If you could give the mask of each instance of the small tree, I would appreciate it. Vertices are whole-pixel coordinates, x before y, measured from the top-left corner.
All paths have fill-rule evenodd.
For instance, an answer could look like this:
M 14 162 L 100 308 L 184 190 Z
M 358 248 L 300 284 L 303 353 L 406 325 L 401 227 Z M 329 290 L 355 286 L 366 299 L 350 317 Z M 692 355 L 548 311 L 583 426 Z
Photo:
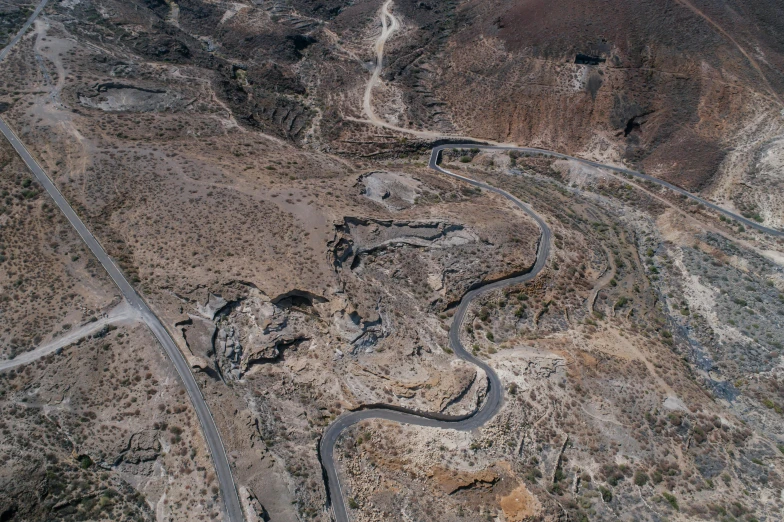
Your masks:
M 637 470 L 639 471 L 636 471 L 634 477 L 634 481 L 635 485 L 642 487 L 643 486 L 648 482 L 649 478 L 647 474 L 641 470 Z

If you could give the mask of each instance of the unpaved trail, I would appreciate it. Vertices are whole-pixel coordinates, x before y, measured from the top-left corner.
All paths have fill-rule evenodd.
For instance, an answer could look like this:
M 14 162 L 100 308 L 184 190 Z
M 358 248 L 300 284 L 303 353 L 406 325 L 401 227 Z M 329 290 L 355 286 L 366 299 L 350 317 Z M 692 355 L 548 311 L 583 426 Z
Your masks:
M 720 25 L 705 13 L 698 8 L 688 0 L 675 0 L 680 4 L 690 10 L 705 21 L 724 37 L 728 39 L 749 62 L 761 78 L 770 94 L 777 102 L 780 106 L 784 106 L 784 102 L 777 92 L 773 88 L 768 79 L 755 59 Z
M 386 0 L 381 9 L 381 18 L 382 30 L 374 45 L 376 53 L 376 63 L 371 76 L 366 86 L 363 99 L 363 111 L 369 120 L 360 120 L 352 118 L 346 118 L 347 120 L 363 122 L 425 139 L 434 140 L 444 138 L 460 140 L 474 140 L 474 138 L 466 136 L 452 135 L 430 131 L 419 131 L 397 126 L 386 121 L 376 114 L 372 102 L 372 89 L 381 81 L 380 76 L 383 66 L 384 48 L 387 41 L 395 31 L 399 29 L 400 23 L 390 10 L 393 0 Z M 498 143 L 483 139 L 485 143 L 497 144 Z
M 87 227 L 47 174 L 11 128 L 0 117 L 0 131 L 4 136 L 73 227 L 119 289 L 128 304 L 136 310 L 141 320 L 145 322 L 164 350 L 175 368 L 190 399 L 200 424 L 215 467 L 216 477 L 219 484 L 226 519 L 232 522 L 243 522 L 244 518 L 238 494 L 223 442 L 209 408 L 194 377 L 190 367 L 178 345 L 168 330 L 142 297 L 131 285 L 92 233 Z M 19 41 L 24 31 L 33 23 L 45 4 L 44 0 L 19 34 L 12 41 L 10 46 Z M 7 55 L 10 47 L 6 47 L 0 54 L 0 60 Z
M 621 167 L 611 166 L 546 150 L 506 145 L 490 142 L 484 145 L 473 143 L 456 143 L 434 146 L 428 166 L 433 170 L 503 196 L 536 221 L 541 231 L 536 263 L 527 274 L 490 284 L 470 291 L 463 298 L 454 315 L 449 332 L 450 346 L 456 356 L 473 364 L 483 370 L 488 380 L 488 397 L 480 408 L 466 415 L 455 416 L 432 412 L 424 412 L 386 404 L 365 405 L 354 411 L 344 413 L 328 426 L 319 443 L 319 454 L 333 514 L 337 522 L 348 522 L 350 519 L 336 465 L 336 446 L 341 434 L 351 426 L 368 419 L 381 419 L 413 425 L 446 429 L 471 430 L 482 427 L 494 417 L 503 404 L 503 388 L 499 377 L 490 366 L 469 354 L 461 342 L 460 331 L 469 305 L 478 296 L 494 289 L 530 281 L 543 269 L 549 255 L 551 230 L 542 219 L 529 207 L 510 194 L 495 187 L 449 171 L 439 166 L 441 151 L 450 148 L 460 149 L 475 147 L 483 150 L 516 151 L 575 161 L 599 168 L 608 169 L 611 176 L 621 178 L 621 174 L 652 182 L 698 201 L 704 205 L 757 229 L 775 236 L 784 236 L 784 232 L 768 228 L 741 217 L 665 181 Z M 363 109 L 371 124 L 428 139 L 441 138 L 459 138 L 431 132 L 410 130 L 390 124 L 376 115 L 372 106 L 372 89 L 380 81 L 385 43 L 400 24 L 390 11 L 392 0 L 386 0 L 381 9 L 382 31 L 375 44 L 376 64 L 365 90 Z M 634 355 L 643 362 L 669 396 L 674 396 L 671 389 L 660 377 L 651 363 L 634 347 Z M 614 277 L 615 264 L 607 251 L 609 269 L 602 279 Z M 591 309 L 598 290 L 594 289 L 591 301 Z M 488 140 L 467 139 L 487 143 Z
M 141 320 L 141 315 L 124 300 L 104 317 L 72 330 L 60 337 L 33 350 L 19 355 L 13 359 L 0 361 L 0 371 L 6 370 L 30 363 L 35 361 L 81 339 L 99 331 L 108 325 L 127 324 L 132 324 Z
M 48 0 L 42 0 L 22 27 L 14 37 L 0 52 L 0 61 L 3 61 L 13 48 L 24 35 L 29 28 L 30 27 L 47 4 Z
M 456 142 L 464 141 L 463 147 L 473 147 L 472 142 L 485 144 L 484 149 L 512 150 L 576 161 L 587 165 L 609 170 L 611 175 L 618 173 L 631 176 L 655 183 L 687 197 L 746 226 L 777 237 L 784 237 L 784 231 L 765 226 L 737 214 L 695 195 L 688 191 L 661 179 L 626 168 L 603 164 L 595 161 L 575 157 L 544 149 L 520 147 L 515 144 L 505 144 L 486 139 L 466 136 L 443 134 L 430 131 L 418 131 L 390 124 L 375 114 L 372 105 L 372 89 L 380 80 L 380 75 L 383 65 L 384 46 L 394 31 L 401 25 L 390 11 L 392 0 L 386 0 L 381 10 L 382 31 L 375 43 L 377 59 L 373 73 L 366 87 L 363 103 L 363 109 L 369 120 L 360 120 L 352 118 L 345 118 L 351 121 L 360 121 L 421 138 L 433 140 L 446 139 Z M 766 84 L 770 86 L 761 70 L 752 57 L 747 54 L 735 40 L 708 17 L 685 0 L 678 0 L 704 18 L 732 41 L 751 62 L 762 76 Z M 685 214 L 682 210 L 663 198 L 657 197 L 671 207 Z M 702 227 L 713 228 L 703 223 Z M 771 92 L 775 94 L 771 87 Z M 649 191 L 644 191 L 652 195 Z
M 611 254 L 607 248 L 603 245 L 600 245 L 607 259 L 607 268 L 603 275 L 596 281 L 588 299 L 589 311 L 594 313 L 595 302 L 599 293 L 616 275 L 616 267 Z
M 393 0 L 387 0 L 383 5 L 381 9 L 381 20 L 382 28 L 381 33 L 375 43 L 376 63 L 370 79 L 366 85 L 363 101 L 363 109 L 368 118 L 375 124 L 385 126 L 386 122 L 377 116 L 372 106 L 372 90 L 380 82 L 380 76 L 383 66 L 383 57 L 385 44 L 388 39 L 400 26 L 398 19 L 392 15 L 389 9 Z

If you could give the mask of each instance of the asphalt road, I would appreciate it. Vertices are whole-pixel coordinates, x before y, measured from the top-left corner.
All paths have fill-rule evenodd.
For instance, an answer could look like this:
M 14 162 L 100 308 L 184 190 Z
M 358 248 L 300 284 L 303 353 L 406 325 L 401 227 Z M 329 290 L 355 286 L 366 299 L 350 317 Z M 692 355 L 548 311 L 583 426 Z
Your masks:
M 751 228 L 779 237 L 784 236 L 784 232 L 767 227 L 731 212 L 670 183 L 633 170 L 611 166 L 542 149 L 497 145 L 484 145 L 473 143 L 443 144 L 433 148 L 428 167 L 441 173 L 503 196 L 534 219 L 541 230 L 536 262 L 529 273 L 489 284 L 470 291 L 464 296 L 455 313 L 449 333 L 450 346 L 457 356 L 481 368 L 488 377 L 488 392 L 486 400 L 479 410 L 467 415 L 453 416 L 436 413 L 422 412 L 382 404 L 366 406 L 359 410 L 343 414 L 327 428 L 319 444 L 319 452 L 326 479 L 335 519 L 339 522 L 350 522 L 335 464 L 334 452 L 336 442 L 344 430 L 361 421 L 371 419 L 381 419 L 419 426 L 464 430 L 471 430 L 483 426 L 499 411 L 503 401 L 503 388 L 497 374 L 484 362 L 472 356 L 461 343 L 460 336 L 466 312 L 471 302 L 482 294 L 500 288 L 529 281 L 538 275 L 545 265 L 550 251 L 551 232 L 544 221 L 526 205 L 505 191 L 481 182 L 447 171 L 438 165 L 441 153 L 444 149 L 466 149 L 475 148 L 486 150 L 516 151 L 576 161 L 590 166 L 607 169 L 658 184 L 685 196 Z
M 44 188 L 107 272 L 131 307 L 135 308 L 158 340 L 176 369 L 189 396 L 199 420 L 212 457 L 228 517 L 231 522 L 244 522 L 243 513 L 223 443 L 209 409 L 182 353 L 162 323 L 129 283 L 110 257 L 84 224 L 64 197 L 7 124 L 0 118 L 0 130 L 32 172 L 37 180 Z
M 9 126 L 0 117 L 0 131 L 17 152 L 99 261 L 120 290 L 128 304 L 139 312 L 140 316 L 156 337 L 176 369 L 193 405 L 202 428 L 212 458 L 229 522 L 244 522 L 244 516 L 223 443 L 210 411 L 183 355 L 163 324 L 131 286 L 103 248 L 77 215 L 69 204 Z M 13 47 L 17 44 L 45 7 L 49 0 L 42 0 L 17 34 L 0 53 L 0 62 L 5 59 Z
M 510 194 L 500 189 L 448 171 L 437 165 L 441 150 L 454 146 L 440 146 L 433 150 L 429 165 L 434 170 L 503 196 L 535 220 L 541 231 L 535 264 L 526 274 L 488 284 L 470 291 L 464 296 L 455 312 L 449 334 L 450 345 L 456 356 L 482 369 L 486 374 L 488 381 L 487 397 L 480 409 L 470 414 L 457 416 L 417 411 L 385 405 L 375 405 L 342 415 L 327 428 L 320 442 L 319 449 L 320 457 L 327 479 L 327 484 L 335 518 L 339 522 L 349 522 L 349 518 L 335 464 L 334 452 L 336 442 L 343 431 L 358 422 L 369 419 L 383 419 L 412 425 L 462 430 L 473 430 L 486 424 L 500 409 L 503 402 L 503 389 L 500 379 L 490 366 L 470 354 L 460 341 L 460 335 L 467 310 L 472 301 L 486 292 L 529 281 L 538 275 L 544 267 L 550 252 L 551 232 L 545 222 L 525 204 Z
M 0 52 L 0 62 L 4 59 L 23 36 L 46 5 L 49 0 L 42 0 L 20 30 L 14 37 Z
M 663 186 L 677 193 L 685 196 L 746 226 L 777 237 L 784 237 L 784 231 L 773 229 L 734 213 L 691 193 L 686 190 L 661 179 L 635 171 L 619 167 L 606 165 L 593 161 L 575 157 L 560 153 L 543 149 L 498 145 L 485 145 L 473 143 L 463 143 L 461 144 L 453 144 L 441 145 L 434 148 L 431 156 L 430 167 L 434 169 L 434 159 L 442 150 L 458 148 L 466 149 L 475 148 L 486 150 L 519 151 L 517 152 L 536 154 L 542 156 L 571 160 L 594 167 L 601 168 L 628 175 Z
M 631 170 L 605 165 L 555 152 L 533 148 L 466 143 L 436 146 L 432 151 L 429 167 L 442 173 L 503 196 L 534 219 L 540 227 L 541 232 L 536 261 L 530 272 L 469 291 L 463 298 L 455 313 L 449 335 L 450 345 L 457 356 L 481 368 L 488 378 L 488 390 L 486 400 L 479 410 L 468 415 L 452 416 L 435 413 L 419 412 L 383 405 L 372 406 L 343 415 L 327 428 L 319 446 L 319 452 L 326 476 L 335 517 L 338 522 L 349 522 L 348 516 L 334 461 L 334 449 L 338 438 L 345 429 L 363 420 L 377 418 L 420 426 L 467 430 L 480 428 L 499 411 L 503 401 L 503 389 L 497 374 L 486 363 L 473 357 L 460 342 L 459 335 L 467 308 L 473 300 L 486 292 L 531 280 L 542 270 L 549 255 L 551 233 L 545 222 L 526 205 L 503 190 L 450 172 L 437 166 L 441 151 L 448 148 L 478 148 L 486 150 L 512 150 L 571 160 L 629 175 L 664 186 L 747 226 L 775 236 L 784 237 L 784 232 L 766 227 L 722 208 L 668 182 Z M 137 309 L 172 361 L 189 395 L 200 422 L 212 456 L 229 521 L 236 522 L 245 520 L 223 444 L 208 407 L 185 359 L 167 330 L 129 283 L 105 251 L 10 128 L 0 118 L 0 129 L 100 262 L 131 306 Z M 1 62 L 29 28 L 46 5 L 48 0 L 43 0 L 19 32 L 0 53 Z M 392 18 L 388 29 L 384 18 L 380 56 L 383 51 L 383 43 L 396 27 L 396 21 L 388 11 L 388 1 L 382 14 Z

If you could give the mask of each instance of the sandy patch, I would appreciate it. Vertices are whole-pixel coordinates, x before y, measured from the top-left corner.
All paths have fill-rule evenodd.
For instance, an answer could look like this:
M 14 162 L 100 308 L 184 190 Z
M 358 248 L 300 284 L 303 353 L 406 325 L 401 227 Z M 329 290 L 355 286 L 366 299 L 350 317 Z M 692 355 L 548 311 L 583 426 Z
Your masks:
M 540 514 L 541 510 L 541 505 L 537 499 L 529 492 L 524 484 L 520 484 L 517 488 L 513 490 L 510 494 L 501 498 L 500 504 L 507 522 L 516 522 L 525 520 Z

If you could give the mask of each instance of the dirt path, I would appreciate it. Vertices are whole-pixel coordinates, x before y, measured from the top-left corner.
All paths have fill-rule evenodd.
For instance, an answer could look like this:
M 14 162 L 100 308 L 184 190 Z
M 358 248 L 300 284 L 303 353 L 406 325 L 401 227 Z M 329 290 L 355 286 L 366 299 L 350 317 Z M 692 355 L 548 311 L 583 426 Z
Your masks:
M 14 37 L 0 52 L 0 61 L 4 60 L 13 48 L 23 36 L 47 4 L 48 0 L 42 0 L 28 19 Z
M 376 63 L 371 77 L 366 86 L 363 99 L 363 111 L 368 119 L 364 120 L 346 117 L 347 120 L 373 124 L 373 125 L 430 140 L 445 138 L 468 140 L 475 139 L 467 136 L 450 135 L 431 131 L 419 131 L 397 126 L 387 122 L 375 113 L 372 103 L 372 90 L 381 81 L 380 76 L 383 65 L 384 48 L 387 41 L 393 33 L 399 29 L 400 25 L 399 20 L 389 11 L 393 0 L 386 0 L 381 9 L 381 18 L 382 30 L 374 45 L 376 53 Z M 487 140 L 481 140 L 488 143 L 496 144 Z
M 0 361 L 0 372 L 33 362 L 62 348 L 94 333 L 109 325 L 122 324 L 131 324 L 140 320 L 140 314 L 124 300 L 103 317 L 72 330 L 62 336 L 31 351 L 19 355 L 13 359 Z
M 607 259 L 607 269 L 603 275 L 597 280 L 588 298 L 588 307 L 590 312 L 594 312 L 594 305 L 600 291 L 615 277 L 616 271 L 616 267 L 611 254 L 607 248 L 603 245 L 600 245 Z
M 380 82 L 380 74 L 383 67 L 383 56 L 385 44 L 388 39 L 400 26 L 398 19 L 392 15 L 389 9 L 393 0 L 387 0 L 383 5 L 381 9 L 381 20 L 382 28 L 381 33 L 376 41 L 374 46 L 376 54 L 376 63 L 370 79 L 366 85 L 363 101 L 363 109 L 368 118 L 374 123 L 378 125 L 385 126 L 386 122 L 377 116 L 372 106 L 372 90 Z
M 769 92 L 780 106 L 784 106 L 784 102 L 777 92 L 773 88 L 756 60 L 724 29 L 716 22 L 706 14 L 699 9 L 688 0 L 675 0 L 679 3 L 703 19 L 717 31 L 735 45 L 739 51 L 749 62 L 759 75 L 765 84 Z

